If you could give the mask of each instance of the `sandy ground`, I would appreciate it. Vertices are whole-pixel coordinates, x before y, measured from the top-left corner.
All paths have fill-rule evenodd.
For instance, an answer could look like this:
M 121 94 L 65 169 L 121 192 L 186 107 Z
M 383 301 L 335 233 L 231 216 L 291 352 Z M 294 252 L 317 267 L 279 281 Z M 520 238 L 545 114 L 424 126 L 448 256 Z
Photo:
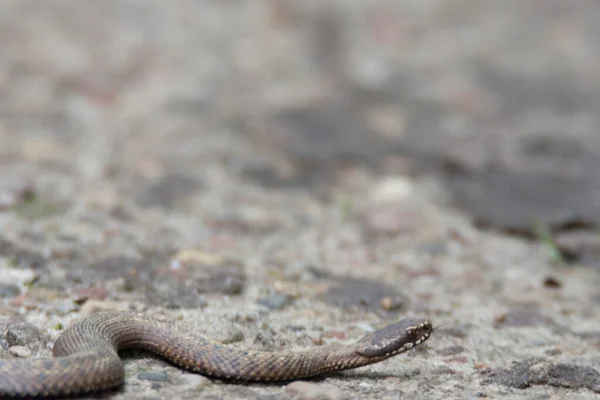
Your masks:
M 597 269 L 559 262 L 545 244 L 474 226 L 468 209 L 455 208 L 445 185 L 436 173 L 414 174 L 413 159 L 389 146 L 411 137 L 408 153 L 437 157 L 446 142 L 462 143 L 451 157 L 479 166 L 487 156 L 471 144 L 488 131 L 499 132 L 510 148 L 511 132 L 567 134 L 585 144 L 598 125 L 593 80 L 598 78 L 600 9 L 596 1 L 447 0 L 267 1 L 6 1 L 0 2 L 0 204 L 0 357 L 50 357 L 52 343 L 71 322 L 100 308 L 148 310 L 186 319 L 217 340 L 263 349 L 300 348 L 351 340 L 406 316 L 427 317 L 441 327 L 425 345 L 383 363 L 314 380 L 272 385 L 241 385 L 214 381 L 182 371 L 143 352 L 126 352 L 127 383 L 120 389 L 93 398 L 130 399 L 198 398 L 207 399 L 475 399 L 600 399 L 600 279 Z

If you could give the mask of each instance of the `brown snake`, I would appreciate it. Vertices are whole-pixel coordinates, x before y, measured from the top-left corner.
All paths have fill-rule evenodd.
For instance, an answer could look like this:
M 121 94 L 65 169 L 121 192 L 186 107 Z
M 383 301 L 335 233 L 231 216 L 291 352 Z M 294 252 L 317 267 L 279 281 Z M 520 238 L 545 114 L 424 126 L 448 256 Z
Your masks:
M 0 397 L 51 397 L 78 394 L 109 389 L 121 385 L 124 379 L 124 368 L 118 354 L 119 350 L 130 348 L 144 349 L 160 355 L 181 367 L 210 377 L 242 381 L 283 381 L 305 378 L 329 372 L 351 369 L 379 362 L 408 350 L 426 341 L 433 331 L 431 321 L 424 319 L 406 319 L 365 336 L 356 342 L 348 345 L 329 345 L 302 351 L 267 351 L 247 350 L 221 344 L 198 335 L 192 328 L 161 316 L 134 312 L 120 312 L 108 311 L 93 314 L 69 327 L 55 342 L 52 359 L 0 359 Z

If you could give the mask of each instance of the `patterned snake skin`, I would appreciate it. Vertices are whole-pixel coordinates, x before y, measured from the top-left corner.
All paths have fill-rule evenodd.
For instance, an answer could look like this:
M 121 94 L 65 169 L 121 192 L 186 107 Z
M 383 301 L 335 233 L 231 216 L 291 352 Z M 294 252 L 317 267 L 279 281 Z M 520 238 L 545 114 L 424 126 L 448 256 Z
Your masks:
M 431 321 L 424 319 L 406 319 L 365 336 L 355 343 L 348 345 L 330 345 L 302 351 L 259 351 L 237 348 L 206 339 L 184 324 L 161 316 L 134 312 L 119 312 L 109 311 L 94 314 L 72 325 L 55 342 L 52 359 L 0 359 L 0 397 L 53 397 L 105 390 L 122 385 L 124 378 L 124 368 L 118 354 L 119 350 L 130 348 L 144 349 L 160 355 L 181 367 L 213 378 L 247 381 L 281 381 L 299 379 L 334 371 L 345 370 L 376 363 L 408 350 L 427 340 L 433 331 Z

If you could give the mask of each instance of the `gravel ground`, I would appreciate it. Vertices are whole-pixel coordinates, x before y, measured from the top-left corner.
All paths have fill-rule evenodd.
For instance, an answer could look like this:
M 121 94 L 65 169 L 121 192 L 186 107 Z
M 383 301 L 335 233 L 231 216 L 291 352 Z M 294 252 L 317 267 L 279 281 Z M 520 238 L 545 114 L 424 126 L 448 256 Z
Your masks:
M 0 2 L 0 296 L 0 357 L 49 357 L 54 340 L 69 323 L 98 309 L 131 309 L 158 312 L 189 321 L 217 340 L 262 349 L 299 348 L 350 340 L 406 316 L 427 317 L 441 327 L 425 345 L 383 363 L 314 380 L 272 385 L 243 385 L 214 381 L 182 371 L 143 352 L 126 352 L 127 383 L 120 389 L 93 398 L 128 399 L 198 398 L 207 399 L 447 399 L 452 398 L 563 399 L 600 399 L 600 278 L 596 268 L 558 262 L 548 245 L 476 226 L 468 209 L 457 207 L 436 173 L 415 174 L 413 158 L 390 145 L 411 139 L 408 153 L 436 158 L 448 142 L 461 144 L 452 156 L 476 167 L 488 158 L 476 138 L 494 130 L 507 148 L 514 142 L 512 133 L 565 135 L 585 144 L 597 128 L 600 7 L 595 0 L 522 0 L 188 1 L 4 1 Z

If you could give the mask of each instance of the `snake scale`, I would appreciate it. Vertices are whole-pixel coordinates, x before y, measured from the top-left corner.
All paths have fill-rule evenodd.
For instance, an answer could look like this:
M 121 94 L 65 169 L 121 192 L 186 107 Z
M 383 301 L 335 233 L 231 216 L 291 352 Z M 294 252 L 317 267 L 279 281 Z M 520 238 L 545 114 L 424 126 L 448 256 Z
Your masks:
M 124 379 L 124 367 L 118 354 L 119 350 L 130 348 L 144 349 L 162 356 L 180 367 L 210 377 L 229 380 L 262 382 L 291 380 L 310 377 L 329 372 L 351 369 L 379 362 L 408 350 L 426 341 L 434 329 L 428 319 L 406 319 L 369 334 L 354 343 L 346 345 L 333 344 L 300 351 L 262 351 L 243 349 L 222 344 L 202 337 L 186 324 L 162 316 L 130 311 L 105 311 L 93 314 L 75 323 L 64 331 L 55 342 L 52 359 L 0 359 L 0 397 L 54 397 L 106 390 L 121 385 Z

